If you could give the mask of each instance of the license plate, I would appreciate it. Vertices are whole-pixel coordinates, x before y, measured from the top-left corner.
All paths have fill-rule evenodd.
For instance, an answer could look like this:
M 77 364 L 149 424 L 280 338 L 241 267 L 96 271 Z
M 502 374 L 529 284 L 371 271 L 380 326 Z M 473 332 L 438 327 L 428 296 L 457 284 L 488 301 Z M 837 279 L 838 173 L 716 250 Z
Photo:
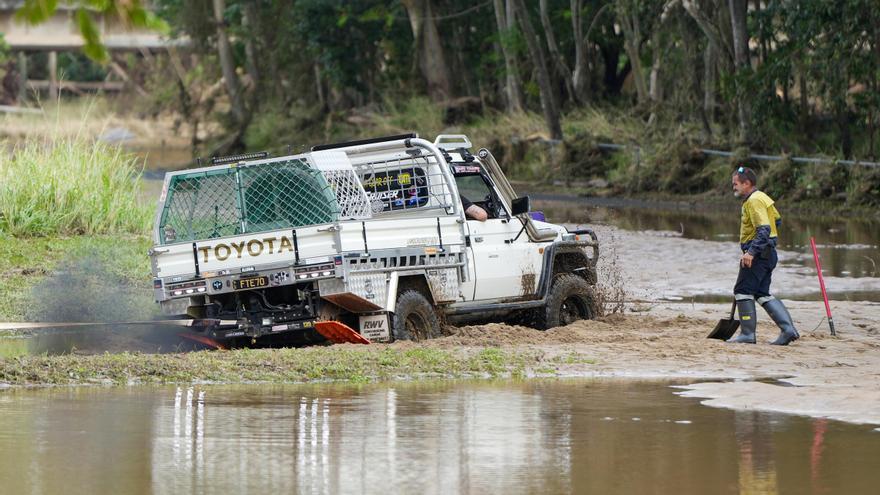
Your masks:
M 234 290 L 239 290 L 254 289 L 269 286 L 269 280 L 267 276 L 260 276 L 256 277 L 245 278 L 237 280 L 232 280 L 232 286 Z

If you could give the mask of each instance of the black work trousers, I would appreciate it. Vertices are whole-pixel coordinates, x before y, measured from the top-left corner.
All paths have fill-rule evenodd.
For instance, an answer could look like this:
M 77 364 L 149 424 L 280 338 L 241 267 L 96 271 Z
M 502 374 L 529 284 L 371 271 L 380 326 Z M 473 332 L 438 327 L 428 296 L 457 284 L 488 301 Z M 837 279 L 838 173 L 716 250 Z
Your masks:
M 776 266 L 778 261 L 777 253 L 775 248 L 770 247 L 765 252 L 754 257 L 750 268 L 740 266 L 738 277 L 734 289 L 734 294 L 747 295 L 752 295 L 756 299 L 769 296 L 772 273 Z

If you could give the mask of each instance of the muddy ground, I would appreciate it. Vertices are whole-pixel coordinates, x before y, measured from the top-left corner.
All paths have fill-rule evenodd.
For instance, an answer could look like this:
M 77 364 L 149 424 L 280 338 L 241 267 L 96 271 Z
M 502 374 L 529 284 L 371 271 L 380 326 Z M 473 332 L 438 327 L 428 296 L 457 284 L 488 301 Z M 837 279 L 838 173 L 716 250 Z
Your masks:
M 604 245 L 600 275 L 612 295 L 624 292 L 628 302 L 621 314 L 610 315 L 602 321 L 581 322 L 542 333 L 528 329 L 491 325 L 458 328 L 457 334 L 428 344 L 435 346 L 500 346 L 514 349 L 524 347 L 538 348 L 549 356 L 576 353 L 596 362 L 559 365 L 558 375 L 699 379 L 702 383 L 686 386 L 682 395 L 707 398 L 706 405 L 774 411 L 825 417 L 847 421 L 880 424 L 880 303 L 833 300 L 835 293 L 857 290 L 880 291 L 879 278 L 826 278 L 837 336 L 831 338 L 822 301 L 785 301 L 803 338 L 788 347 L 769 346 L 779 333 L 764 311 L 759 308 L 758 345 L 733 345 L 705 338 L 718 320 L 730 312 L 730 304 L 702 304 L 688 301 L 689 296 L 704 294 L 730 294 L 737 273 L 738 247 L 736 243 L 683 239 L 670 232 L 630 232 L 607 226 L 594 226 Z M 803 267 L 801 253 L 779 251 L 780 263 L 774 274 L 773 290 L 792 296 L 819 292 L 816 270 Z
M 789 347 L 769 346 L 778 333 L 771 323 L 759 320 L 758 345 L 734 345 L 704 338 L 727 306 L 718 304 L 663 303 L 652 306 L 649 311 L 611 315 L 599 321 L 584 321 L 545 332 L 499 324 L 456 328 L 456 334 L 424 345 L 444 347 L 471 346 L 497 346 L 510 350 L 526 348 L 543 352 L 542 362 L 553 363 L 555 375 L 566 376 L 653 378 L 696 380 L 700 382 L 686 387 L 682 395 L 707 398 L 706 405 L 772 411 L 824 417 L 853 422 L 880 424 L 880 303 L 834 303 L 837 337 L 831 337 L 824 322 L 817 327 L 824 310 L 812 302 L 788 302 L 788 306 L 803 337 Z M 583 356 L 568 364 L 560 363 L 556 356 Z

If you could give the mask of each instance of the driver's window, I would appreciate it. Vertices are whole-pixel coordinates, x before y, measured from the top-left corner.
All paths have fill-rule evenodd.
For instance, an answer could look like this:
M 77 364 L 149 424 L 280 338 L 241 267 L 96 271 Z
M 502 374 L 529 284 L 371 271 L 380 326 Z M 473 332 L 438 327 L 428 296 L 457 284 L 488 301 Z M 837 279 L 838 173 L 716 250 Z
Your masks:
M 497 218 L 504 213 L 500 206 L 495 199 L 490 188 L 481 175 L 477 174 L 471 175 L 457 175 L 455 178 L 460 195 L 467 198 L 468 200 L 486 210 L 488 218 Z

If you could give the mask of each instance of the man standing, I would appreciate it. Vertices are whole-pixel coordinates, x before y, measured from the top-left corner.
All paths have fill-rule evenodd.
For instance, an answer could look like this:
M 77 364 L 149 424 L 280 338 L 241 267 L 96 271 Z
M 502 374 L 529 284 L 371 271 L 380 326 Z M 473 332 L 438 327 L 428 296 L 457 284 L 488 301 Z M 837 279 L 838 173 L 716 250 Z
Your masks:
M 756 188 L 757 178 L 755 171 L 743 166 L 737 168 L 732 177 L 733 190 L 735 195 L 744 199 L 741 215 L 740 242 L 742 253 L 738 277 L 734 289 L 734 293 L 740 319 L 740 333 L 726 342 L 755 344 L 757 327 L 755 301 L 762 305 L 781 331 L 779 337 L 771 345 L 786 345 L 798 339 L 799 335 L 793 324 L 790 314 L 781 301 L 770 295 L 771 275 L 778 261 L 776 249 L 777 241 L 777 230 L 782 218 L 770 197 Z

